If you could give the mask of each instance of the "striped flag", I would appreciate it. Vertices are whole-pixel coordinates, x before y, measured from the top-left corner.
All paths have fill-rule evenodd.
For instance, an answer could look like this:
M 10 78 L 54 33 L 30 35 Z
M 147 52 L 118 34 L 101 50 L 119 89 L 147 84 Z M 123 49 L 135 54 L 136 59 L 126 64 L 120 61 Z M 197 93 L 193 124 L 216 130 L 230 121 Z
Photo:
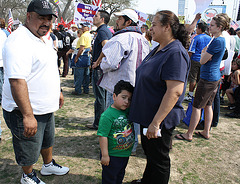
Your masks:
M 101 7 L 102 3 L 102 1 L 100 0 L 92 0 L 92 4 L 95 6 Z
M 59 5 L 57 4 L 59 4 L 59 0 L 54 0 L 55 4 Z
M 7 29 L 9 33 L 11 33 L 11 29 L 13 24 L 13 19 L 12 15 L 11 10 L 9 10 L 9 14 L 8 25 Z
M 235 31 L 239 26 L 240 25 L 236 22 L 232 20 L 231 23 L 230 27 L 231 26 Z

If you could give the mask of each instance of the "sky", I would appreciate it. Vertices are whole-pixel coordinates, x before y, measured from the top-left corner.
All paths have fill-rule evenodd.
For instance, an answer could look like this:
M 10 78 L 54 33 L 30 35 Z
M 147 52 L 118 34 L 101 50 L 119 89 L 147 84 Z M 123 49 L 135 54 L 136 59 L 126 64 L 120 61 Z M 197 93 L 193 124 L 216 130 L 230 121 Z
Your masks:
M 143 13 L 154 14 L 158 11 L 156 10 L 170 10 L 177 14 L 178 2 L 178 0 L 135 0 L 136 6 L 137 4 L 136 10 L 143 12 Z

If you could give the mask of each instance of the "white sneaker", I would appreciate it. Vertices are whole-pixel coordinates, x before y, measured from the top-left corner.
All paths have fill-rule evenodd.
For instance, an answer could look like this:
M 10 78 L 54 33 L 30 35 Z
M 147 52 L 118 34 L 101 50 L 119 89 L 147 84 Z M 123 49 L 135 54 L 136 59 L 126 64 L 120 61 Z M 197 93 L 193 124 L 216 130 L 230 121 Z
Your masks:
M 52 159 L 52 163 L 48 166 L 43 165 L 41 171 L 40 170 L 41 175 L 45 175 L 43 176 L 49 175 L 53 175 L 51 174 L 58 175 L 64 175 L 68 173 L 69 172 L 69 168 L 68 167 L 64 167 L 57 164 L 54 159 Z
M 184 97 L 184 100 L 187 101 L 192 101 L 192 99 L 193 97 L 188 94 L 188 95 Z
M 46 184 L 38 178 L 34 170 L 32 173 L 27 175 L 27 176 L 24 177 L 24 173 L 22 176 L 21 180 L 21 184 Z

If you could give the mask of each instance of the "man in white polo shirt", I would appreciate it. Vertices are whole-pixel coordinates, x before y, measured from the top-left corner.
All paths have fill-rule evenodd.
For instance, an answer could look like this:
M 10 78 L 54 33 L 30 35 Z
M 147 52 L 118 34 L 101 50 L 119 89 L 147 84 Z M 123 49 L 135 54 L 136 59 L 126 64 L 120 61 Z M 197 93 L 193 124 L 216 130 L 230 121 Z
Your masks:
M 23 174 L 21 180 L 21 184 L 45 184 L 36 175 L 33 169 L 33 165 L 37 162 L 38 158 L 41 152 L 44 163 L 40 172 L 43 175 L 53 175 L 51 174 L 62 175 L 68 173 L 69 168 L 60 166 L 52 159 L 52 148 L 54 141 L 54 117 L 53 112 L 63 105 L 63 96 L 60 90 L 60 82 L 57 64 L 57 53 L 50 44 L 45 43 L 42 37 L 49 31 L 51 24 L 52 16 L 57 16 L 52 12 L 52 8 L 47 0 L 32 0 L 28 7 L 25 25 L 20 27 L 10 35 L 5 43 L 3 50 L 3 64 L 5 72 L 4 77 L 2 108 L 5 121 L 12 133 L 15 156 L 17 163 L 23 168 Z

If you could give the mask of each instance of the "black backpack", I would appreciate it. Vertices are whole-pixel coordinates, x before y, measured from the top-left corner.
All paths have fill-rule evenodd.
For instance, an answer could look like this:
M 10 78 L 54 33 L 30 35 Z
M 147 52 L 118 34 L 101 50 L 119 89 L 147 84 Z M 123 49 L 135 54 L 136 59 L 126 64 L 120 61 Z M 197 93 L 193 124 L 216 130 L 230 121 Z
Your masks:
M 71 39 L 70 34 L 69 34 L 65 32 L 59 32 L 62 37 L 63 47 L 63 49 L 70 49 L 71 47 Z

